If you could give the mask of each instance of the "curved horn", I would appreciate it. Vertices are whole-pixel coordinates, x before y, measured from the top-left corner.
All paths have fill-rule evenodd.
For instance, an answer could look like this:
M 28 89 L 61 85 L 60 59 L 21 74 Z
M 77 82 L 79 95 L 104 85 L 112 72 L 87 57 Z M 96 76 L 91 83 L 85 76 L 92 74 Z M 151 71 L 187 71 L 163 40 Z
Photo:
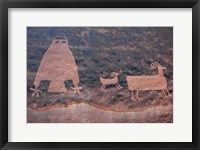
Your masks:
M 153 62 L 152 64 L 151 62 L 151 68 L 153 69 L 155 69 L 162 66 L 157 62 Z

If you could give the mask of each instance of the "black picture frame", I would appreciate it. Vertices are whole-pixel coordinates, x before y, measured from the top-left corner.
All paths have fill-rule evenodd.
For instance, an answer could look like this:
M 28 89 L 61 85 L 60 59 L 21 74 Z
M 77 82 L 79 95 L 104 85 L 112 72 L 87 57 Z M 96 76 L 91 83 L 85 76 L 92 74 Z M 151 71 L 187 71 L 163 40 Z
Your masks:
M 198 108 L 200 108 L 199 97 L 198 91 L 200 83 L 199 79 L 200 71 L 199 67 L 200 65 L 200 52 L 200 4 L 199 0 L 94 0 L 96 1 L 88 0 L 23 0 L 0 0 L 0 40 L 0 82 L 0 146 L 2 150 L 21 150 L 25 149 L 27 150 L 38 149 L 75 149 L 138 149 L 142 150 L 149 149 L 156 149 L 154 148 L 169 150 L 176 149 L 180 149 L 193 150 L 200 149 L 199 141 L 200 131 L 200 112 Z M 54 143 L 54 142 L 49 143 L 45 142 L 8 142 L 8 91 L 9 87 L 8 82 L 8 66 L 9 62 L 8 57 L 8 8 L 192 8 L 192 95 L 193 99 L 192 104 L 192 142 L 144 142 L 140 143 L 136 142 L 113 142 L 115 143 L 108 142 L 104 143 L 100 142 L 86 143 L 88 142 L 77 142 L 73 143 L 65 142 L 67 143 L 58 142 Z

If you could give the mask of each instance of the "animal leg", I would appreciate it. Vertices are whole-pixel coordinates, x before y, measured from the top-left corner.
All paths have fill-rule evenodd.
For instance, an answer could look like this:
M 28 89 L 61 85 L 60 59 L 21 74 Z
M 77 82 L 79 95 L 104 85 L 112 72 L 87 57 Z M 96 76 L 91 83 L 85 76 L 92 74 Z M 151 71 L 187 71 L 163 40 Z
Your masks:
M 167 97 L 167 96 L 165 92 L 165 90 L 162 90 L 165 97 L 166 99 Z
M 105 90 L 106 85 L 102 85 L 102 91 L 106 91 Z
M 122 85 L 121 87 L 119 83 L 115 83 L 117 84 L 119 88 L 123 88 Z
M 131 99 L 134 100 L 133 93 L 133 91 L 131 91 Z
M 168 96 L 171 96 L 171 94 L 170 94 L 168 89 L 166 89 Z
M 139 96 L 139 91 L 137 89 L 137 99 L 139 99 L 139 97 L 138 94 Z
M 117 84 L 116 82 L 115 87 L 116 85 L 117 89 L 121 89 L 120 88 Z

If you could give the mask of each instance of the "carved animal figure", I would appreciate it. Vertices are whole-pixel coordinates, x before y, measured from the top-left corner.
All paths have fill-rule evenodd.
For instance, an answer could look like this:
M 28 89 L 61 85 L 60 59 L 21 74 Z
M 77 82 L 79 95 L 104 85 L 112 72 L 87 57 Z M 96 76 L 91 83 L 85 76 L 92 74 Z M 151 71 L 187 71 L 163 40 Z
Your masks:
M 106 86 L 109 85 L 113 84 L 118 88 L 116 89 L 120 89 L 123 87 L 119 85 L 118 80 L 118 76 L 119 74 L 115 72 L 113 72 L 111 73 L 111 77 L 112 77 L 114 78 L 106 79 L 100 76 L 100 81 L 102 84 L 101 91 L 105 91 Z
M 78 87 L 79 81 L 79 77 L 76 63 L 72 53 L 69 47 L 68 41 L 66 36 L 62 37 L 57 36 L 53 39 L 51 44 L 50 46 L 45 53 L 41 61 L 34 81 L 35 89 L 30 89 L 35 92 L 33 92 L 32 96 L 39 96 L 38 92 L 42 92 L 38 90 L 41 80 L 49 80 L 51 81 L 48 89 L 48 92 L 59 93 L 66 92 L 64 81 L 68 80 L 72 80 L 74 87 L 71 88 L 74 90 L 74 93 L 79 93 L 80 88 L 82 87 Z
M 129 91 L 130 90 L 132 94 L 131 100 L 132 99 L 133 101 L 133 91 L 136 91 L 137 93 L 137 98 L 138 100 L 138 96 L 140 89 L 141 91 L 154 90 L 162 90 L 165 97 L 167 97 L 166 93 L 166 91 L 168 95 L 170 95 L 168 90 L 167 87 L 167 81 L 163 74 L 163 70 L 167 68 L 166 67 L 162 67 L 159 63 L 155 62 L 151 64 L 151 68 L 154 69 L 158 68 L 158 75 L 144 76 L 133 76 L 127 75 L 126 77 Z

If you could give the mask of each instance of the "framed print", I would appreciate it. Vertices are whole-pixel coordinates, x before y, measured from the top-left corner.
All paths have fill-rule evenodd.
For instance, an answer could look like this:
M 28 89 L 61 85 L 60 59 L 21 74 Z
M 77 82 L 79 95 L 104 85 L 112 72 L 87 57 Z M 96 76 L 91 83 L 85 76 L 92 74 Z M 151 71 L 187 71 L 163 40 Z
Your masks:
M 62 0 L 58 1 L 50 0 L 37 1 L 29 0 L 1 0 L 1 83 L 1 119 L 0 141 L 2 149 L 83 149 L 87 148 L 100 149 L 149 149 L 153 148 L 168 149 L 199 149 L 199 98 L 198 94 L 199 78 L 199 16 L 200 2 L 196 0 L 164 1 L 119 1 L 79 1 L 75 2 Z

